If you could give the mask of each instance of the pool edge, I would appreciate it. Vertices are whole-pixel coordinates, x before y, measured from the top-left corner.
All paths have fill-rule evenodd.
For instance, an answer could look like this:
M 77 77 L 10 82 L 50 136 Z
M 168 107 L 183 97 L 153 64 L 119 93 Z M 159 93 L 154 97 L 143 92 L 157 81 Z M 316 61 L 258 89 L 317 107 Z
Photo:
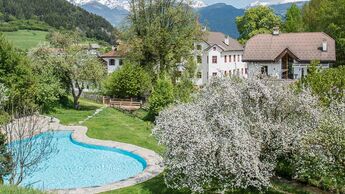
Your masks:
M 108 184 L 97 186 L 80 188 L 68 189 L 49 190 L 48 192 L 58 193 L 69 194 L 99 193 L 123 188 L 135 185 L 146 181 L 157 176 L 158 175 L 163 172 L 163 160 L 161 156 L 155 152 L 151 150 L 134 145 L 115 141 L 94 139 L 89 137 L 86 135 L 88 128 L 85 126 L 68 126 L 62 125 L 58 119 L 54 119 L 53 122 L 49 122 L 49 128 L 55 131 L 72 131 L 72 136 L 73 140 L 83 143 L 88 144 L 99 146 L 103 146 L 115 148 L 123 150 L 137 155 L 141 157 L 145 160 L 147 165 L 145 169 L 140 173 L 133 177 L 123 180 Z M 50 118 L 45 117 L 49 120 Z

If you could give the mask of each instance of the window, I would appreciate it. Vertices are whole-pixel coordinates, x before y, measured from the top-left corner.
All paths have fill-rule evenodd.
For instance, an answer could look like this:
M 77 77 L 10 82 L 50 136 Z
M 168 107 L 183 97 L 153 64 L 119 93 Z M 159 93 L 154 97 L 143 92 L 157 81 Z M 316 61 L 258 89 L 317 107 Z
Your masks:
M 244 75 L 244 69 L 242 67 L 241 72 L 241 74 Z
M 225 54 L 224 58 L 224 62 L 227 63 L 227 56 Z
M 217 63 L 217 56 L 212 56 L 212 63 L 215 64 Z
M 268 66 L 262 66 L 261 69 L 261 74 L 264 75 L 268 75 Z
M 202 51 L 202 46 L 200 45 L 195 46 L 198 48 L 196 49 L 200 51 L 201 49 Z
M 198 72 L 197 74 L 197 78 L 200 78 L 198 79 L 202 78 L 202 72 Z
M 213 51 L 216 51 L 216 47 L 213 47 Z
M 227 77 L 228 75 L 227 71 L 224 71 L 224 76 Z
M 119 66 L 122 66 L 123 64 L 123 60 L 121 58 L 119 61 Z
M 234 62 L 236 62 L 236 55 L 233 55 L 234 59 Z
M 202 58 L 199 54 L 197 57 L 197 63 L 200 63 L 198 64 L 202 63 Z
M 110 66 L 114 66 L 115 64 L 115 60 L 114 59 L 110 59 L 109 64 Z
M 214 72 L 213 71 L 212 76 L 217 76 L 217 74 L 218 73 Z
M 240 56 L 239 54 L 237 58 L 238 62 L 240 62 Z
M 248 72 L 248 68 L 245 68 L 245 73 L 247 76 Z
M 229 55 L 229 60 L 230 64 L 232 61 L 232 57 L 233 56 Z

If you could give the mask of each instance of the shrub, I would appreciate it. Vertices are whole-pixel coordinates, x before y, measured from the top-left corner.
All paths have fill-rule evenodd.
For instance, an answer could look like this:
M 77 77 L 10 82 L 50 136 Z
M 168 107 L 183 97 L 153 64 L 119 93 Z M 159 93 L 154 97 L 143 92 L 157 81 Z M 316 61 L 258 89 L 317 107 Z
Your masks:
M 159 113 L 161 111 L 170 104 L 174 103 L 174 88 L 172 83 L 170 79 L 166 77 L 158 79 L 156 86 L 155 86 L 151 95 L 149 99 L 149 110 L 148 117 L 152 120 L 154 120 L 155 116 L 157 116 Z
M 104 83 L 104 93 L 109 96 L 113 96 L 121 98 L 132 97 L 141 97 L 145 96 L 149 93 L 151 86 L 151 79 L 148 73 L 138 65 L 125 64 L 122 68 L 112 73 Z
M 314 61 L 311 65 L 309 72 L 305 79 L 302 79 L 299 83 L 299 87 L 305 87 L 310 88 L 313 93 L 318 96 L 323 104 L 328 105 L 334 100 L 342 99 L 345 89 L 345 67 L 343 66 L 341 67 L 328 69 L 320 71 L 317 66 L 320 62 Z
M 277 162 L 277 158 L 283 155 L 295 152 L 303 136 L 316 128 L 319 118 L 318 102 L 309 92 L 303 91 L 297 94 L 287 86 L 282 83 L 256 80 L 220 79 L 214 79 L 193 102 L 176 106 L 162 111 L 156 120 L 156 126 L 153 131 L 160 143 L 166 146 L 166 152 L 164 156 L 164 161 L 166 169 L 166 182 L 170 188 L 187 188 L 199 193 L 211 189 L 223 190 L 252 188 L 261 189 L 270 186 L 270 179 L 273 175 Z

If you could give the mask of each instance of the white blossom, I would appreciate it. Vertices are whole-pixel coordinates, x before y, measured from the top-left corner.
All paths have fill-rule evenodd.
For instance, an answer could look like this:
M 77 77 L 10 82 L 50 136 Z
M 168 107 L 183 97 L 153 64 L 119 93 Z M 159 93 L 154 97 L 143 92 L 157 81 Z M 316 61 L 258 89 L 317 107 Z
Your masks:
M 0 108 L 1 108 L 4 102 L 7 101 L 8 97 L 6 93 L 7 93 L 7 89 L 3 86 L 4 85 L 0 83 Z
M 319 112 L 317 100 L 307 90 L 297 94 L 286 84 L 272 81 L 232 79 L 225 78 L 213 80 L 192 103 L 177 105 L 161 112 L 157 119 L 153 133 L 158 139 L 160 143 L 166 146 L 166 152 L 164 158 L 166 170 L 166 182 L 170 188 L 188 188 L 196 192 L 203 192 L 211 188 L 223 191 L 235 188 L 243 188 L 254 187 L 260 189 L 270 186 L 270 179 L 273 175 L 277 156 L 285 153 L 294 151 L 304 135 L 317 127 Z

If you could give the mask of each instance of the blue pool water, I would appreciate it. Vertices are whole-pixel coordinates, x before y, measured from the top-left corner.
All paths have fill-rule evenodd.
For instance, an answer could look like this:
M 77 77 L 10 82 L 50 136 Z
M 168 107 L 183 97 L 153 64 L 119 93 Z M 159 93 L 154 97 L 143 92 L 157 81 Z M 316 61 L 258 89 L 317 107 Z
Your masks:
M 103 185 L 132 177 L 143 171 L 146 167 L 146 163 L 144 159 L 139 156 L 126 151 L 114 148 L 99 146 L 85 144 L 74 141 L 71 137 L 72 132 L 66 131 L 59 132 L 53 132 L 54 142 L 56 142 L 58 153 L 54 154 L 47 160 L 41 163 L 40 166 L 44 167 L 42 170 L 35 173 L 30 177 L 28 177 L 23 181 L 22 185 L 30 185 L 34 188 L 43 189 L 63 189 L 89 187 Z M 38 138 L 42 138 L 39 135 Z

